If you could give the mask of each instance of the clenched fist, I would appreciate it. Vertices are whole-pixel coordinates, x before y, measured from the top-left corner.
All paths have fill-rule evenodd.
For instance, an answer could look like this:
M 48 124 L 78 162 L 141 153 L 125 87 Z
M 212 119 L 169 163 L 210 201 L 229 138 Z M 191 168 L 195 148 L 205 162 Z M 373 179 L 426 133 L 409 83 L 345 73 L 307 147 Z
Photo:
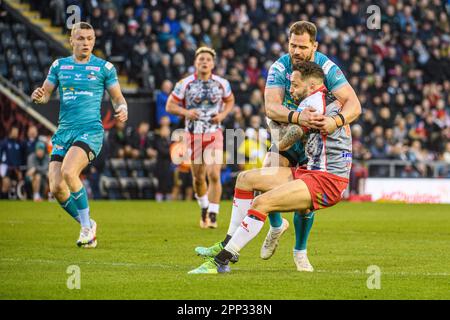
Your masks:
M 42 87 L 38 87 L 38 88 L 34 90 L 31 96 L 33 102 L 39 104 L 45 103 L 45 89 Z

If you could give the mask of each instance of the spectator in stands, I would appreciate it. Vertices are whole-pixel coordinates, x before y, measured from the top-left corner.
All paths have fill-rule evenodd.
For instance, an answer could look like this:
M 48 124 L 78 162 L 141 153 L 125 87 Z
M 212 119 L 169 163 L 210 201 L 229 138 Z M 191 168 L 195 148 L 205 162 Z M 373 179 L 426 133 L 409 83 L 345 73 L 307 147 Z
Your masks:
M 156 177 L 158 180 L 158 188 L 156 196 L 156 201 L 171 200 L 171 197 L 173 185 L 173 172 L 170 151 L 171 138 L 170 121 L 168 117 L 162 117 L 162 125 L 159 130 L 159 132 L 156 136 L 154 145 L 157 153 L 156 171 Z
M 26 178 L 27 182 L 31 184 L 33 199 L 35 201 L 42 201 L 42 195 L 45 191 L 47 187 L 47 175 L 49 163 L 49 159 L 46 150 L 46 145 L 42 142 L 37 142 L 35 148 L 35 152 L 31 153 L 27 159 L 27 165 Z
M 35 152 L 36 146 L 36 144 L 38 140 L 38 130 L 36 126 L 32 125 L 28 127 L 27 133 L 27 137 L 25 143 L 25 156 L 27 159 L 29 155 Z
M 178 116 L 170 114 L 166 111 L 166 106 L 167 100 L 173 88 L 173 83 L 169 80 L 164 80 L 161 87 L 161 91 L 157 94 L 156 99 L 156 119 L 159 126 L 161 126 L 161 120 L 164 120 L 163 117 L 168 117 L 170 121 L 172 129 L 176 128 L 180 122 L 180 118 Z
M 131 152 L 131 156 L 136 159 L 138 158 L 143 159 L 152 159 L 156 158 L 157 152 L 154 147 L 154 140 L 153 133 L 150 132 L 150 124 L 146 121 L 141 121 L 135 133 L 131 139 L 131 145 L 132 149 Z
M 107 141 L 109 149 L 109 158 L 120 158 L 131 157 L 132 149 L 130 143 L 130 129 L 126 129 L 124 123 L 117 121 L 115 125 L 108 133 L 108 137 Z
M 5 138 L 0 144 L 0 156 L 1 166 L 0 175 L 2 178 L 2 184 L 0 197 L 4 199 L 9 197 L 9 193 L 11 189 L 18 181 L 22 180 L 23 175 L 22 171 L 25 164 L 25 149 L 23 141 L 19 140 L 19 129 L 16 127 L 12 127 L 8 138 Z
M 174 79 L 173 74 L 170 55 L 166 54 L 163 54 L 160 62 L 156 67 L 154 72 L 155 76 L 155 84 L 156 88 L 160 88 L 162 84 L 163 81 L 167 79 Z

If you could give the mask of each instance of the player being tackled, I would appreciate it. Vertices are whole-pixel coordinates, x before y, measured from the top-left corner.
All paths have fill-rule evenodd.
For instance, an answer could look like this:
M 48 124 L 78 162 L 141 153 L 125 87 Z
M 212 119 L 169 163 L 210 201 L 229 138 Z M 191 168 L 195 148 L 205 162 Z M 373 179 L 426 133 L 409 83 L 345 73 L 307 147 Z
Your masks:
M 335 102 L 327 104 L 323 70 L 313 62 L 299 62 L 293 65 L 290 93 L 297 102 L 301 101 L 297 111 L 291 111 L 288 116 L 288 121 L 287 133 L 276 144 L 279 150 L 286 150 L 300 139 L 304 142 L 306 154 L 308 159 L 307 169 L 298 168 L 276 167 L 256 169 L 240 173 L 236 183 L 233 210 L 245 212 L 246 216 L 227 244 L 215 257 L 211 257 L 198 268 L 188 272 L 192 274 L 217 273 L 230 272 L 229 262 L 238 259 L 240 251 L 260 232 L 268 215 L 272 212 L 286 212 L 296 210 L 306 213 L 312 210 L 318 210 L 332 206 L 339 202 L 348 184 L 352 157 L 350 128 L 344 123 L 344 119 L 340 112 L 341 106 Z M 316 112 L 332 119 L 336 122 L 338 129 L 331 134 L 321 131 L 309 129 L 298 125 L 300 111 L 307 106 L 314 108 Z M 294 252 L 293 258 L 298 271 L 308 267 L 309 261 Z M 254 198 L 254 191 L 260 191 L 264 193 Z

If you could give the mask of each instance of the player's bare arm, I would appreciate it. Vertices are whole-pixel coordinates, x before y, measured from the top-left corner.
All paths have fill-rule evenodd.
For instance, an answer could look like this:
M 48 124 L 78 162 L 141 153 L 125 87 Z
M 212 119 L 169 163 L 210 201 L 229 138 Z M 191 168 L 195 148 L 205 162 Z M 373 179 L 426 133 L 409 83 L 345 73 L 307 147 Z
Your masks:
M 327 116 L 323 121 L 323 127 L 321 131 L 329 134 L 335 131 L 337 128 L 350 123 L 357 119 L 361 112 L 361 105 L 359 100 L 354 90 L 350 84 L 345 84 L 340 88 L 332 93 L 336 98 L 342 105 L 342 109 L 340 113 L 345 121 L 343 121 L 341 117 L 336 116 L 332 117 Z
M 40 104 L 44 104 L 48 102 L 52 94 L 55 87 L 55 85 L 51 82 L 47 80 L 45 80 L 43 86 L 41 87 L 36 88 L 33 92 L 31 96 L 32 101 L 35 103 Z
M 300 139 L 301 139 L 304 133 L 301 127 L 297 125 L 291 124 L 287 126 L 285 134 L 282 137 L 279 142 L 278 147 L 279 151 L 284 151 L 288 149 Z
M 127 104 L 125 99 L 121 91 L 121 89 L 119 83 L 116 84 L 108 88 L 107 90 L 110 96 L 113 107 L 116 113 L 115 116 L 119 121 L 123 122 L 127 121 L 128 117 L 128 113 Z
M 197 120 L 199 117 L 199 112 L 194 109 L 188 110 L 180 106 L 176 100 L 170 95 L 166 104 L 166 111 L 169 113 L 180 116 L 185 117 L 190 120 Z
M 267 117 L 273 120 L 284 123 L 294 123 L 314 129 L 322 129 L 325 123 L 324 122 L 325 116 L 316 113 L 314 108 L 306 108 L 300 112 L 295 112 L 294 116 L 290 120 L 289 114 L 292 112 L 281 104 L 284 98 L 284 88 L 266 88 L 264 96 L 265 98 L 265 108 Z
M 219 113 L 211 119 L 211 122 L 216 124 L 222 122 L 233 109 L 235 104 L 235 98 L 233 94 L 232 94 L 224 100 L 224 109 L 223 111 Z
M 277 146 L 278 150 L 283 151 L 288 149 L 298 140 L 303 136 L 303 130 L 298 125 L 292 124 L 281 124 L 271 120 L 268 123 L 269 129 L 274 140 L 274 144 Z

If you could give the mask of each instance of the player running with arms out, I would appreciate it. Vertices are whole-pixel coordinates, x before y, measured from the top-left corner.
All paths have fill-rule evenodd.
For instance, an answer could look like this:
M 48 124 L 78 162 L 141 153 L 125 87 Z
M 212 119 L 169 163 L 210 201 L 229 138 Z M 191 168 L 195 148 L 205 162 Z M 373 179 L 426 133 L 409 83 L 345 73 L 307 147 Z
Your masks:
M 100 115 L 101 103 L 105 88 L 111 97 L 117 120 L 123 122 L 127 120 L 128 115 L 126 102 L 122 94 L 115 69 L 111 63 L 96 57 L 92 53 L 95 43 L 95 33 L 91 25 L 85 22 L 81 22 L 74 25 L 71 32 L 70 42 L 74 55 L 56 60 L 50 68 L 47 78 L 42 87 L 36 89 L 30 96 L 35 103 L 43 104 L 48 102 L 54 89 L 58 87 L 60 99 L 60 108 L 58 128 L 52 139 L 53 149 L 51 155 L 49 167 L 49 176 L 50 190 L 61 206 L 66 211 L 81 225 L 81 230 L 77 245 L 86 248 L 95 248 L 97 244 L 97 239 L 96 235 L 97 225 L 90 217 L 90 213 L 87 193 L 79 177 L 81 172 L 100 152 L 102 145 L 104 133 Z
M 339 202 L 348 184 L 348 180 L 351 167 L 351 138 L 349 126 L 342 123 L 342 116 L 340 104 L 333 102 L 327 105 L 326 90 L 324 83 L 324 73 L 319 65 L 309 61 L 294 63 L 291 81 L 290 94 L 295 101 L 303 100 L 298 107 L 297 111 L 290 111 L 288 118 L 299 125 L 289 125 L 287 133 L 278 143 L 277 147 L 281 150 L 286 150 L 300 139 L 304 140 L 305 149 L 308 161 L 306 169 L 298 168 L 276 167 L 256 169 L 243 172 L 239 175 L 236 183 L 233 210 L 243 212 L 246 216 L 226 246 L 214 258 L 210 258 L 198 268 L 189 272 L 193 274 L 230 272 L 228 261 L 236 261 L 241 250 L 260 232 L 268 215 L 274 212 L 286 212 L 295 210 L 301 213 L 306 213 L 311 210 L 317 210 L 332 206 Z M 328 116 L 339 125 L 330 135 L 315 129 L 311 129 L 300 125 L 300 111 L 307 107 L 311 107 L 311 111 Z M 302 259 L 294 252 L 294 261 L 298 270 Z M 253 199 L 254 191 L 265 192 Z
M 298 21 L 291 26 L 289 32 L 289 52 L 278 59 L 270 68 L 265 90 L 265 108 L 269 127 L 273 133 L 278 130 L 280 139 L 286 132 L 285 125 L 288 121 L 289 110 L 296 110 L 297 106 L 291 96 L 290 91 L 292 72 L 292 64 L 304 61 L 312 61 L 320 65 L 325 75 L 325 85 L 342 106 L 342 118 L 337 119 L 340 126 L 342 121 L 347 124 L 355 120 L 361 112 L 361 107 L 358 99 L 353 89 L 348 82 L 339 67 L 324 55 L 316 50 L 318 45 L 316 41 L 317 29 L 313 23 L 306 21 Z M 294 251 L 301 259 L 301 271 L 314 271 L 307 257 L 307 242 L 314 220 L 314 211 L 307 213 L 296 212 L 294 216 L 294 224 L 296 237 Z M 306 163 L 306 158 L 303 143 L 299 140 L 290 149 L 279 152 L 274 145 L 265 156 L 264 167 L 276 166 L 293 167 Z M 272 213 L 269 217 L 271 227 L 261 248 L 260 258 L 268 259 L 274 254 L 281 236 L 289 225 L 287 220 L 282 218 L 280 213 Z M 324 131 L 330 133 L 337 129 L 337 124 L 331 117 L 320 114 L 316 114 L 309 108 L 305 108 L 300 115 L 299 121 L 303 126 Z M 245 212 L 233 211 L 228 231 L 224 240 L 210 247 L 198 247 L 194 250 L 203 257 L 214 256 L 226 245 L 245 217 Z
M 185 117 L 186 140 L 191 155 L 193 183 L 196 198 L 201 209 L 200 227 L 205 228 L 217 228 L 217 217 L 222 191 L 220 176 L 223 153 L 223 135 L 220 125 L 228 114 L 233 109 L 235 100 L 228 81 L 212 73 L 215 66 L 214 61 L 216 54 L 214 50 L 207 47 L 200 47 L 195 54 L 195 73 L 179 81 L 168 99 L 166 106 L 166 112 Z M 205 180 L 208 176 L 208 184 Z

